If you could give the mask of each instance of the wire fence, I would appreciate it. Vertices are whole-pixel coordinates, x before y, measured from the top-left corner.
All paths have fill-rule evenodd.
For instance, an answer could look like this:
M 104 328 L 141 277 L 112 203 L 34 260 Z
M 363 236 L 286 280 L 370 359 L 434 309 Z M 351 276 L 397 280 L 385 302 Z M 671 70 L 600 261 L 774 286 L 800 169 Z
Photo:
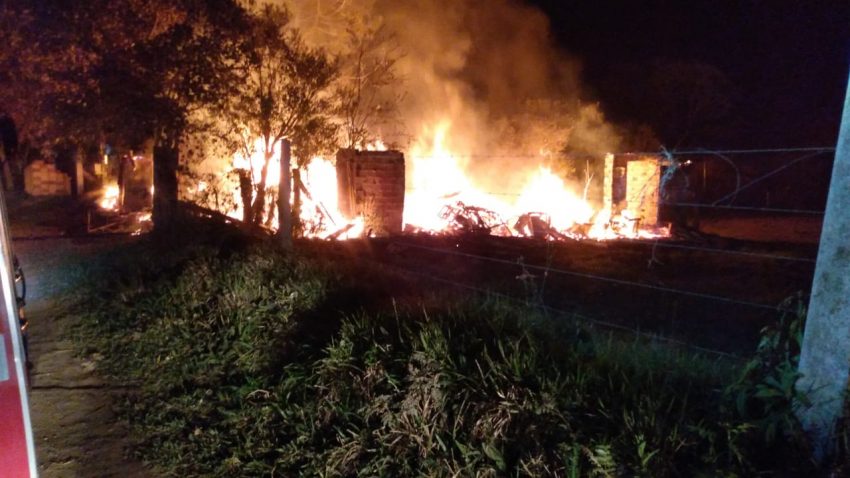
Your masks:
M 396 265 L 374 260 L 365 260 L 374 265 L 392 270 L 402 274 L 435 282 L 450 286 L 457 289 L 471 291 L 486 297 L 494 297 L 508 301 L 522 307 L 538 309 L 546 313 L 568 318 L 580 323 L 629 333 L 641 338 L 647 339 L 653 342 L 659 342 L 674 346 L 686 348 L 701 353 L 731 359 L 738 362 L 743 362 L 747 358 L 740 355 L 700 346 L 685 341 L 662 335 L 639 330 L 621 324 L 592 317 L 574 310 L 569 311 L 539 303 L 529 304 L 528 300 L 493 290 L 413 270 Z
M 826 158 L 835 151 L 835 147 L 803 147 L 799 148 L 781 148 L 706 150 L 700 149 L 672 151 L 629 153 L 634 156 L 654 156 L 673 165 L 689 163 L 693 157 L 717 158 L 729 167 L 734 177 L 732 189 L 702 201 L 689 201 L 660 194 L 659 205 L 665 207 L 704 209 L 732 212 L 760 213 L 768 216 L 785 215 L 807 216 L 818 220 L 825 212 L 820 208 L 774 206 L 767 204 L 736 204 L 744 193 L 751 192 L 767 181 L 793 171 L 807 161 L 819 158 Z M 474 261 L 516 267 L 542 274 L 570 277 L 584 281 L 690 298 L 716 304 L 727 304 L 775 314 L 794 313 L 799 311 L 785 304 L 760 302 L 739 297 L 748 293 L 744 290 L 736 297 L 650 283 L 641 278 L 631 279 L 548 264 L 529 264 L 520 259 L 508 259 L 492 256 L 490 251 L 479 253 L 466 252 L 455 247 L 436 247 L 402 239 L 395 239 L 390 243 L 396 247 L 414 249 L 430 254 L 453 257 L 465 261 Z M 720 244 L 720 247 L 712 247 L 695 240 L 665 238 L 652 240 L 621 239 L 620 244 L 632 244 L 650 247 L 651 258 L 647 267 L 658 261 L 657 251 L 665 249 L 717 255 L 735 260 L 771 261 L 795 264 L 812 272 L 816 259 L 809 254 L 777 254 L 747 243 L 755 250 L 740 250 L 741 245 Z M 591 324 L 629 332 L 639 336 L 688 348 L 702 352 L 742 360 L 741 356 L 621 324 L 546 304 L 541 302 L 533 305 L 545 311 Z M 488 288 L 462 282 L 456 277 L 445 277 L 382 262 L 381 266 L 390 267 L 404 274 L 444 284 L 456 288 L 527 304 L 528 300 Z M 505 159 L 542 158 L 539 154 L 498 156 L 469 154 L 453 156 L 460 159 Z M 521 192 L 485 191 L 485 194 L 508 197 L 520 197 Z M 758 161 L 758 155 L 774 155 L 764 161 Z M 742 163 L 746 165 L 747 175 L 741 172 Z M 825 188 L 828 184 L 828 175 L 821 186 Z M 797 155 L 789 160 L 781 155 Z M 731 159 L 738 155 L 746 156 L 738 160 Z M 666 187 L 663 179 L 659 189 Z M 455 199 L 447 195 L 446 202 Z M 414 155 L 415 159 L 428 157 Z
M 740 194 L 770 178 L 775 176 L 804 161 L 822 157 L 835 152 L 835 147 L 805 147 L 799 148 L 732 149 L 728 150 L 711 150 L 697 149 L 693 150 L 627 153 L 617 153 L 612 156 L 658 157 L 673 165 L 672 170 L 681 169 L 681 165 L 689 161 L 678 161 L 678 157 L 698 156 L 720 158 L 734 168 L 738 181 L 734 188 L 724 195 L 709 202 L 695 202 L 669 199 L 662 194 L 660 204 L 664 206 L 739 211 L 792 214 L 823 215 L 824 209 L 790 208 L 750 205 L 736 205 L 732 203 Z M 778 155 L 792 153 L 806 153 L 780 165 L 750 180 L 745 184 L 740 184 L 741 174 L 735 162 L 728 157 L 735 155 Z M 543 160 L 549 158 L 561 158 L 580 159 L 585 157 L 599 160 L 601 155 L 580 155 L 564 153 L 557 153 L 547 156 L 538 154 L 490 155 L 482 154 L 454 155 L 450 156 L 457 159 L 482 160 L 507 159 L 528 159 Z M 481 192 L 487 195 L 518 198 L 523 195 L 521 191 L 496 191 L 486 190 Z M 415 159 L 435 159 L 439 156 L 418 155 L 409 157 Z M 673 175 L 662 177 L 662 189 L 666 187 L 664 183 Z M 406 192 L 417 192 L 423 189 L 415 188 L 406 188 Z
M 725 292 L 737 292 L 728 295 L 691 289 L 687 287 L 661 285 L 657 279 L 650 277 L 625 278 L 611 269 L 589 272 L 586 268 L 575 268 L 563 263 L 529 263 L 520 256 L 509 258 L 515 251 L 486 250 L 476 253 L 458 249 L 456 240 L 452 246 L 442 245 L 441 241 L 428 241 L 424 244 L 409 235 L 392 238 L 388 244 L 400 249 L 415 249 L 427 255 L 454 258 L 462 262 L 475 262 L 516 268 L 522 273 L 517 279 L 533 270 L 545 282 L 547 277 L 566 277 L 573 281 L 560 281 L 569 285 L 575 281 L 645 291 L 645 300 L 660 301 L 674 295 L 715 305 L 719 304 L 756 311 L 762 315 L 794 313 L 799 310 L 779 302 L 747 300 L 747 290 L 733 291 L 726 287 Z M 671 165 L 683 164 L 698 156 L 719 158 L 734 174 L 734 187 L 713 198 L 700 201 L 688 201 L 666 196 L 661 191 L 672 174 L 662 177 L 658 186 L 660 206 L 739 212 L 804 215 L 819 220 L 823 210 L 805 207 L 778 207 L 756 204 L 735 204 L 741 194 L 756 189 L 760 183 L 775 178 L 812 159 L 825 157 L 836 150 L 832 147 L 807 147 L 803 148 L 783 148 L 708 150 L 686 150 L 653 152 L 623 153 L 632 156 L 652 156 Z M 666 334 L 649 331 L 641 325 L 633 326 L 618 322 L 617 318 L 586 307 L 581 309 L 565 303 L 546 303 L 542 293 L 533 300 L 480 284 L 472 284 L 451 270 L 436 274 L 417 268 L 383 257 L 377 261 L 374 254 L 354 257 L 349 254 L 344 257 L 391 270 L 409 277 L 441 284 L 454 289 L 494 297 L 580 323 L 628 333 L 643 339 L 689 349 L 697 352 L 739 361 L 746 360 L 745 356 L 701 345 Z M 619 252 L 628 251 L 631 246 L 642 246 L 640 250 L 651 255 L 646 267 L 650 269 L 661 262 L 657 251 L 665 250 L 714 255 L 732 260 L 746 259 L 761 264 L 777 262 L 811 271 L 816 262 L 815 258 L 796 250 L 786 254 L 775 253 L 753 244 L 674 237 L 652 239 L 620 238 L 617 242 Z M 777 165 L 777 158 L 760 163 L 766 170 L 743 176 L 733 156 L 742 155 L 750 162 L 759 155 L 792 155 L 798 155 Z M 459 159 L 542 159 L 540 154 L 487 155 L 452 155 Z M 523 193 L 503 191 L 484 191 L 491 196 L 518 197 Z M 427 159 L 431 156 L 407 156 L 413 159 Z M 449 195 L 444 197 L 447 204 L 456 199 Z M 531 242 L 517 248 L 522 251 L 523 247 L 532 248 Z M 406 192 L 419 192 L 415 187 Z M 482 268 L 487 273 L 494 269 Z M 577 155 L 554 155 L 573 157 Z
M 814 258 L 804 257 L 798 257 L 766 253 L 706 247 L 694 245 L 680 244 L 658 239 L 654 240 L 628 239 L 629 242 L 640 244 L 651 245 L 655 248 L 677 249 L 704 252 L 714 254 L 721 254 L 779 261 L 786 261 L 811 264 L 814 265 L 816 261 Z
M 836 151 L 834 146 L 817 146 L 812 147 L 766 148 L 740 149 L 719 149 L 699 148 L 678 150 L 644 151 L 623 152 L 610 154 L 624 154 L 638 156 L 656 156 L 661 155 L 684 156 L 691 156 L 711 154 L 716 155 L 743 155 L 766 154 L 795 153 L 828 153 Z M 600 153 L 552 152 L 541 153 L 527 152 L 517 152 L 502 154 L 478 153 L 452 153 L 447 156 L 459 159 L 541 159 L 551 157 L 566 157 L 582 159 L 592 159 L 600 157 Z M 424 159 L 441 158 L 445 155 L 415 154 L 406 157 L 416 159 Z
M 669 293 L 745 306 L 760 309 L 790 313 L 791 309 L 784 309 L 774 304 L 765 304 L 710 294 L 673 288 L 654 285 L 642 282 L 621 279 L 571 270 L 567 270 L 554 267 L 523 263 L 522 266 L 528 269 L 546 273 L 559 274 L 590 280 Z M 435 248 L 407 242 L 397 241 L 392 243 L 398 246 L 418 249 L 437 253 L 457 256 L 472 259 L 513 266 L 519 265 L 517 261 L 503 259 L 462 252 L 448 249 Z
M 688 349 L 692 351 L 742 362 L 748 360 L 747 356 L 701 345 L 657 332 L 652 332 L 590 315 L 573 308 L 569 309 L 544 303 L 542 297 L 520 297 L 478 284 L 471 284 L 461 279 L 452 271 L 439 275 L 396 263 L 391 260 L 377 260 L 373 258 L 358 256 L 356 260 L 385 268 L 416 279 L 422 279 L 447 286 L 462 291 L 470 291 L 483 296 L 503 299 L 520 307 L 539 310 L 558 318 L 564 318 L 588 325 L 624 332 L 657 343 L 663 343 Z M 515 267 L 523 271 L 531 270 L 544 273 L 539 276 L 545 278 L 549 274 L 561 274 L 586 280 L 599 282 L 685 296 L 695 299 L 722 303 L 776 313 L 794 313 L 799 310 L 783 303 L 771 304 L 755 302 L 717 295 L 654 285 L 634 280 L 627 280 L 547 266 L 526 263 L 521 260 L 510 260 L 463 252 L 446 248 L 430 247 L 404 240 L 393 239 L 387 243 L 401 250 L 408 249 L 415 249 L 437 254 Z

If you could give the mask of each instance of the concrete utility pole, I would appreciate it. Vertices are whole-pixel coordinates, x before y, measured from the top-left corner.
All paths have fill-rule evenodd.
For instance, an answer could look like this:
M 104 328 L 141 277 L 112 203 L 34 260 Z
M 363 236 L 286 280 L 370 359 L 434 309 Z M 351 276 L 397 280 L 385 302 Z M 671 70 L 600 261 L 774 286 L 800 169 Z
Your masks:
M 291 145 L 289 140 L 283 139 L 281 146 L 280 176 L 278 200 L 278 208 L 279 228 L 277 232 L 280 244 L 286 249 L 292 248 L 292 218 L 290 202 L 291 190 Z
M 801 377 L 797 385 L 797 390 L 806 394 L 812 405 L 797 412 L 804 428 L 810 435 L 816 459 L 820 461 L 834 451 L 834 435 L 836 423 L 842 412 L 850 371 L 850 83 L 848 85 L 820 242 L 799 367 Z

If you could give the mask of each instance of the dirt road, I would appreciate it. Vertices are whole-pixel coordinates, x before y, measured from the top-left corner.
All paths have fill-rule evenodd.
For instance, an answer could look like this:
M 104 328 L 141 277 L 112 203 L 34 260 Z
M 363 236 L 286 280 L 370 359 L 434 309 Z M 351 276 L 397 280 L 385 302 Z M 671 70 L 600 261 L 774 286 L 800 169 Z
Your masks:
M 127 457 L 127 430 L 116 418 L 112 408 L 117 390 L 112 389 L 96 374 L 94 362 L 74 356 L 73 345 L 68 337 L 68 329 L 73 319 L 63 312 L 65 302 L 61 298 L 64 293 L 72 291 L 81 278 L 79 266 L 86 258 L 129 238 L 116 236 L 96 238 L 70 238 L 64 235 L 64 228 L 41 225 L 37 228 L 28 227 L 11 210 L 14 247 L 24 269 L 27 281 L 27 314 L 30 320 L 30 355 L 33 366 L 31 373 L 31 411 L 40 475 L 44 477 L 142 477 L 153 476 L 141 464 Z

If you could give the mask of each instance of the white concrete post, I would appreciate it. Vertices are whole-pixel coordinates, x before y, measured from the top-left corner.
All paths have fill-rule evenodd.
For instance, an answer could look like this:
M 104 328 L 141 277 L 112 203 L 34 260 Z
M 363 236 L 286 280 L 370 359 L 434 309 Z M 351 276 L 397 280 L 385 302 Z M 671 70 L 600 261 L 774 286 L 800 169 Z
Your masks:
M 816 459 L 821 460 L 834 450 L 834 433 L 837 420 L 841 415 L 850 372 L 850 83 L 845 102 L 821 236 L 799 367 L 801 377 L 797 385 L 797 390 L 806 394 L 812 406 L 798 410 L 798 416 L 811 439 Z

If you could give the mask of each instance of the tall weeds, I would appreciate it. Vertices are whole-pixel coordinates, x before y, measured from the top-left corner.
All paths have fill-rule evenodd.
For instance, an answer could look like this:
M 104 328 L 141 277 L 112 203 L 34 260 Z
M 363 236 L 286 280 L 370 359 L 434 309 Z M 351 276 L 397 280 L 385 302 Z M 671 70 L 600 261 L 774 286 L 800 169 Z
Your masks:
M 103 283 L 81 303 L 82 318 L 77 335 L 83 350 L 103 354 L 101 369 L 115 381 L 138 385 L 121 408 L 133 428 L 137 452 L 166 476 L 565 476 L 735 476 L 764 472 L 797 473 L 810 467 L 790 420 L 772 424 L 764 417 L 785 413 L 790 402 L 766 402 L 756 383 L 772 384 L 772 366 L 744 368 L 643 343 L 622 340 L 592 331 L 568 333 L 551 320 L 495 300 L 448 301 L 423 308 L 411 302 L 368 313 L 334 301 L 341 289 L 357 290 L 357 281 L 347 281 L 345 271 L 295 260 L 263 247 L 223 255 L 219 249 L 202 248 L 178 261 L 151 261 L 141 273 L 124 272 L 123 280 Z M 771 458 L 768 447 L 787 451 L 786 459 Z

